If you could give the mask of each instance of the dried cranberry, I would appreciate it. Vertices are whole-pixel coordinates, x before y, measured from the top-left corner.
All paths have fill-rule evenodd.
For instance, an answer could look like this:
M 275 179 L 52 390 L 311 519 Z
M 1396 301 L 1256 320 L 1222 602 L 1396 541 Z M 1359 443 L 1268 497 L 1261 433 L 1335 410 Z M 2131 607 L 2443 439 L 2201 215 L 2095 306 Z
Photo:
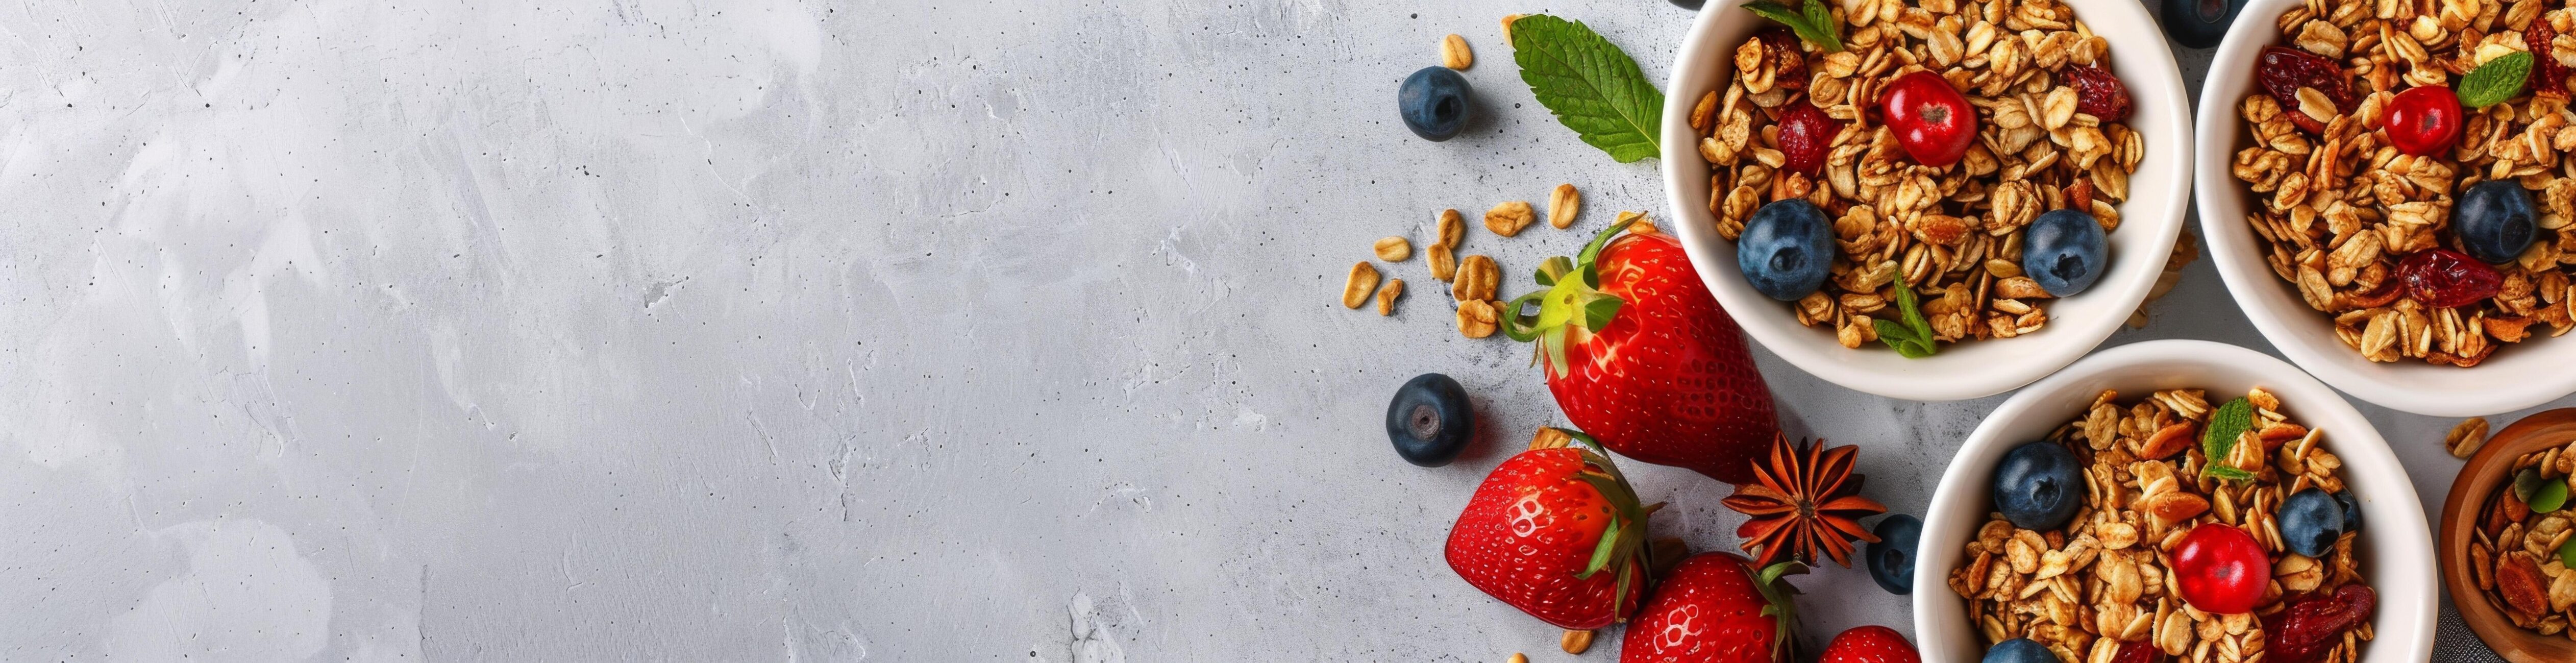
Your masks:
M 2331 593 L 2309 593 L 2287 600 L 2287 608 L 2267 621 L 2266 659 L 2274 663 L 2311 663 L 2342 642 L 2341 634 L 2368 620 L 2375 607 L 2376 595 L 2369 587 L 2356 583 L 2342 586 Z
M 2144 640 L 2123 642 L 2115 652 L 2110 663 L 2155 663 L 2162 658 L 2162 652 L 2149 642 Z
M 2278 101 L 2291 109 L 2287 114 L 2294 124 L 2312 132 L 2322 132 L 2322 126 L 2294 109 L 2298 106 L 2297 92 L 2300 87 L 2316 88 L 2336 105 L 2339 111 L 2349 113 L 2355 109 L 2356 104 L 2343 69 L 2333 60 L 2301 50 L 2270 45 L 2264 49 L 2258 61 L 2256 76 L 2266 91 Z
M 2493 296 L 2500 291 L 2503 278 L 2497 270 L 2460 252 L 2442 248 L 2433 248 L 2407 255 L 2399 264 L 2399 275 L 2405 284 L 2410 297 L 2426 305 L 2438 308 L 2449 308 L 2473 304 Z
M 1778 123 L 1777 142 L 1785 157 L 1784 169 L 1818 177 L 1833 142 L 1843 123 L 1831 118 L 1810 103 L 1800 102 L 1791 104 Z
M 1775 26 L 1756 34 L 1765 45 L 1766 53 L 1776 65 L 1776 87 L 1797 92 L 1805 89 L 1810 77 L 1800 39 L 1787 27 Z
M 2060 72 L 2061 78 L 2075 90 L 2078 96 L 2078 111 L 2094 116 L 2102 121 L 2111 122 L 2125 120 L 2132 113 L 2132 101 L 2124 85 L 2108 70 L 2097 65 L 2071 65 Z
M 2565 66 L 2558 63 L 2552 53 L 2551 43 L 2557 35 L 2554 28 L 2545 17 L 2535 17 L 2524 31 L 2525 47 L 2536 55 L 2535 66 L 2531 69 L 2528 87 L 2537 94 L 2548 95 L 2563 99 L 2568 96 L 2563 82 L 2567 73 Z

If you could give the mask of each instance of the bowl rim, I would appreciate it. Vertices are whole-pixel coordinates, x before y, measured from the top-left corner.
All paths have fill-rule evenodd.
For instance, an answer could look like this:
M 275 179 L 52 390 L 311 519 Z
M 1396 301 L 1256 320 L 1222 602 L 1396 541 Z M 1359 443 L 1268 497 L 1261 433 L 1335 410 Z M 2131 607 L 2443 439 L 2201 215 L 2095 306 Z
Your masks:
M 2240 373 L 2258 376 L 2258 384 L 2282 397 L 2306 422 L 2336 431 L 2333 445 L 2352 481 L 2371 484 L 2371 493 L 2360 496 L 2365 509 L 2366 533 L 2374 546 L 2372 587 L 2380 592 L 2380 609 L 2373 621 L 2377 637 L 2363 660 L 2373 662 L 2430 660 L 2442 587 L 2434 578 L 2433 543 L 2414 485 L 2384 439 L 2357 409 L 2321 382 L 2277 358 L 2238 346 L 2202 340 L 2168 339 L 2127 344 L 2098 352 L 2016 393 L 1992 411 L 1962 443 L 1941 477 L 1925 510 L 1922 541 L 1911 599 L 1919 652 L 1927 663 L 1977 660 L 1982 653 L 1960 656 L 1960 645 L 1974 646 L 1981 634 L 1966 620 L 1963 601 L 1947 587 L 1948 572 L 1964 554 L 1959 546 L 1939 544 L 1974 532 L 1989 511 L 1952 506 L 1963 500 L 1982 500 L 1991 468 L 1980 466 L 2020 440 L 2005 437 L 2035 413 L 2051 408 L 2081 409 L 2094 395 L 2072 393 L 2077 386 L 2103 377 L 2157 383 L 2206 384 L 2214 373 Z M 2403 603 L 2391 598 L 2390 589 L 2413 589 L 2418 595 Z M 2422 567 L 2408 573 L 2409 558 Z
M 2053 305 L 2050 328 L 2008 344 L 1955 343 L 1930 358 L 1907 360 L 1884 348 L 1846 349 L 1835 342 L 1832 333 L 1798 326 L 1788 305 L 1755 292 L 1736 272 L 1732 246 L 1715 235 L 1715 221 L 1698 194 L 1707 190 L 1708 163 L 1699 156 L 1688 116 L 1706 87 L 1684 84 L 1703 78 L 1722 81 L 1732 68 L 1731 58 L 1717 57 L 1722 39 L 1740 39 L 1760 17 L 1733 9 L 1747 0 L 1719 0 L 1702 9 L 1682 43 L 1665 89 L 1678 97 L 1666 103 L 1661 121 L 1663 176 L 1672 226 L 1704 284 L 1752 338 L 1799 369 L 1848 388 L 1888 397 L 1922 401 L 1964 400 L 2002 393 L 2044 377 L 2091 352 L 2127 321 L 2160 275 L 2190 208 L 2192 127 L 2188 96 L 2172 53 L 2143 5 L 2125 0 L 2067 0 L 2111 45 L 2115 65 L 2142 114 L 2171 122 L 2165 131 L 2140 131 L 2149 151 L 2133 180 L 2166 182 L 2153 190 L 2132 186 L 2131 197 L 2121 205 L 2124 227 L 2113 235 L 2113 266 L 2089 292 Z M 2068 317 L 2053 315 L 2080 298 L 2108 298 L 2083 303 L 2093 314 Z
M 2239 20 L 2233 24 L 2213 57 L 2198 104 L 2194 174 L 2198 223 L 2207 254 L 2233 299 L 2263 337 L 2292 362 L 2335 388 L 2380 406 L 2424 415 L 2458 417 L 2506 412 L 2537 406 L 2576 391 L 2576 371 L 2565 371 L 2562 366 L 2576 362 L 2576 342 L 2536 346 L 2554 339 L 2535 338 L 2500 349 L 2478 366 L 2466 369 L 2409 361 L 2386 364 L 2371 363 L 2336 338 L 2328 316 L 2307 306 L 2290 285 L 2273 274 L 2244 218 L 2253 201 L 2232 173 L 2232 159 L 2245 134 L 2236 107 L 2253 89 L 2251 68 L 2226 64 L 2250 62 L 2259 49 L 2279 42 L 2271 20 Z M 2303 0 L 2251 0 L 2240 14 L 2249 17 L 2273 16 L 2301 4 Z
M 2559 408 L 2531 414 L 2495 432 L 2484 446 L 2466 462 L 2455 477 L 2444 504 L 2438 542 L 2443 582 L 2463 620 L 2490 650 L 2514 663 L 2553 663 L 2576 659 L 2576 641 L 2560 636 L 2546 636 L 2515 626 L 2502 612 L 2478 597 L 2482 593 L 2464 562 L 2471 533 L 2488 498 L 2504 487 L 2503 469 L 2521 455 L 2546 448 L 2563 446 L 2576 438 L 2576 408 Z

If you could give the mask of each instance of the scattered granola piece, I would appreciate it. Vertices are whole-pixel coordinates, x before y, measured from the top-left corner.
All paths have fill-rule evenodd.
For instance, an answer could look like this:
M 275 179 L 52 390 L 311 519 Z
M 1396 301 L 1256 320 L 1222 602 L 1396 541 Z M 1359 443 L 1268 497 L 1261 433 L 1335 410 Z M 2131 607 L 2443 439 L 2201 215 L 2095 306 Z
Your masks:
M 1455 70 L 1466 70 L 1472 66 L 1474 58 L 1467 42 L 1461 35 L 1449 34 L 1441 41 L 1441 52 L 1443 67 Z
M 1380 274 L 1368 261 L 1357 262 L 1350 270 L 1342 297 L 1342 303 L 1346 308 L 1357 309 L 1367 302 L 1371 294 L 1378 288 L 1380 281 Z
M 1484 224 L 1491 232 L 1504 237 L 1514 236 L 1524 228 L 1535 221 L 1535 212 L 1528 201 L 1511 201 L 1497 205 L 1484 215 Z
M 1402 262 L 1410 257 L 1412 250 L 1411 242 L 1406 238 L 1399 236 L 1388 236 L 1375 241 L 1373 248 L 1376 256 L 1381 260 L 1389 262 Z

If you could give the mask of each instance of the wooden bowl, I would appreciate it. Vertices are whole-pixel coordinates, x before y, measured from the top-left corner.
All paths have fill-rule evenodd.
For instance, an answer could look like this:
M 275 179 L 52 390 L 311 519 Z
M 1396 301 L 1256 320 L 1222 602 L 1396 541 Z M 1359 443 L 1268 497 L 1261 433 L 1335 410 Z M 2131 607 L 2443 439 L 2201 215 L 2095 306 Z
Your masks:
M 2576 441 L 2576 408 L 2560 408 L 2530 415 L 2495 433 L 2476 455 L 2469 459 L 2455 479 L 2444 506 L 2438 546 L 2443 581 L 2465 622 L 2491 650 L 2514 663 L 2562 663 L 2576 660 L 2576 641 L 2559 634 L 2546 636 L 2519 627 L 2485 598 L 2467 562 L 2472 533 L 2489 501 L 2509 481 L 2507 470 L 2519 456 Z

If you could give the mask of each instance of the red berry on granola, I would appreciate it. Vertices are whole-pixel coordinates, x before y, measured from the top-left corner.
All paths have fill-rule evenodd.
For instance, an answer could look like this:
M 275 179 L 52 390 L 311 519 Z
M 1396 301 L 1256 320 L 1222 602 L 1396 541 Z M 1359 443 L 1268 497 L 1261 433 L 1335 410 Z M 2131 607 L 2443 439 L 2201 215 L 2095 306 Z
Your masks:
M 2503 279 L 2498 270 L 2457 251 L 2435 247 L 2409 255 L 2400 262 L 2398 272 L 2411 298 L 2433 308 L 2449 308 L 2470 305 L 2494 296 L 2501 290 Z
M 1790 108 L 1779 119 L 1777 141 L 1784 156 L 1784 169 L 1815 177 L 1820 175 L 1836 134 L 1840 132 L 1843 123 L 1833 119 L 1810 103 L 1789 103 Z
M 2395 95 L 2388 105 L 2385 115 L 2383 128 L 2390 143 L 2402 153 L 2420 156 L 2436 155 L 2452 147 L 2460 135 L 2463 111 L 2455 94 L 2447 86 L 2431 85 L 2410 88 Z
M 2525 47 L 2537 56 L 2534 67 L 2530 70 L 2527 88 L 2536 94 L 2555 97 L 2563 100 L 2567 98 L 2567 91 L 2564 84 L 2568 69 L 2554 58 L 2552 43 L 2557 35 L 2550 21 L 2545 17 L 2530 21 L 2524 32 Z
M 2312 663 L 2343 642 L 2343 633 L 2369 620 L 2375 607 L 2375 593 L 2367 586 L 2356 583 L 2344 585 L 2331 592 L 2316 592 L 2286 601 L 2288 608 L 2269 619 L 2265 629 L 2271 633 L 2266 645 L 2266 659 L 2275 663 Z
M 2171 554 L 2179 592 L 2191 606 L 2210 613 L 2231 614 L 2251 611 L 2261 600 L 2271 580 L 2271 563 L 2262 545 L 2243 529 L 2219 523 L 2206 523 L 2193 527 Z
M 1976 138 L 1978 129 L 1977 110 L 1944 78 L 1929 71 L 1919 71 L 1898 78 L 1888 84 L 1884 99 L 1885 122 L 1895 131 L 1898 143 L 1909 156 L 1925 166 L 1942 167 L 1959 162 Z
M 2356 105 L 2346 74 L 2334 60 L 2301 50 L 2271 45 L 2263 50 L 2256 67 L 2256 77 L 2266 92 L 2293 112 L 2286 113 L 2294 123 L 2311 132 L 2322 132 L 2322 124 L 2296 111 L 2299 106 L 2298 89 L 2311 87 L 2321 93 L 2342 112 L 2350 112 Z
M 2077 110 L 2105 122 L 2123 121 L 2132 114 L 2132 102 L 2127 90 L 2115 75 L 2099 65 L 2069 65 L 2059 74 L 2062 80 L 2076 91 L 2078 98 Z

